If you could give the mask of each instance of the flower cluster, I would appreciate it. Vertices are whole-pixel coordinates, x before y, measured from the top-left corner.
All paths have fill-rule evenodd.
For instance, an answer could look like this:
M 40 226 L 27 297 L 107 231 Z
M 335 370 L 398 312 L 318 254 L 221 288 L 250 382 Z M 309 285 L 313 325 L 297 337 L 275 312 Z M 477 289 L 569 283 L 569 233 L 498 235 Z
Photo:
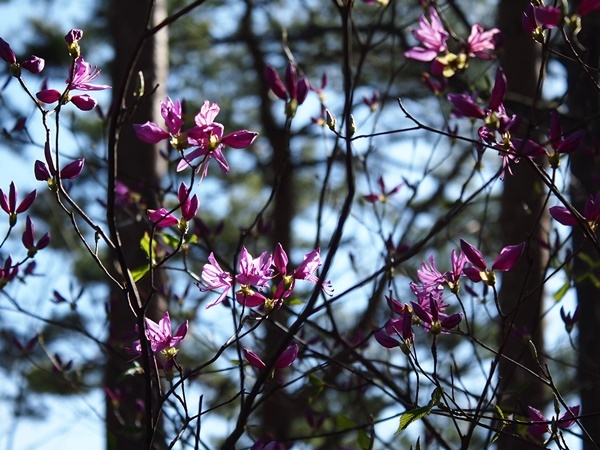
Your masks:
M 145 335 L 149 343 L 153 353 L 159 353 L 167 358 L 167 364 L 161 364 L 161 368 L 170 373 L 175 363 L 175 358 L 179 351 L 176 347 L 181 343 L 187 334 L 188 330 L 188 321 L 183 322 L 173 334 L 172 329 L 172 325 L 168 310 L 164 315 L 162 319 L 157 323 L 148 318 L 145 318 Z M 141 342 L 138 340 L 133 343 L 133 347 L 128 350 L 139 356 L 142 352 Z
M 178 191 L 178 198 L 181 210 L 181 218 L 178 218 L 168 211 L 164 207 L 157 210 L 149 210 L 147 211 L 149 219 L 159 228 L 164 228 L 177 225 L 182 234 L 188 233 L 189 223 L 197 214 L 199 207 L 199 201 L 196 194 L 191 195 L 191 189 L 188 188 L 186 184 L 182 182 Z
M 80 51 L 78 42 L 83 36 L 82 30 L 71 30 L 65 37 L 70 54 L 74 56 L 74 58 L 69 69 L 69 75 L 65 82 L 67 88 L 62 92 L 56 89 L 44 89 L 36 93 L 36 97 L 43 103 L 49 104 L 57 102 L 62 105 L 71 102 L 79 109 L 84 111 L 88 111 L 94 108 L 97 104 L 97 100 L 92 97 L 88 94 L 80 94 L 72 95 L 71 91 L 83 91 L 83 92 L 104 90 L 112 88 L 111 86 L 91 83 L 100 76 L 100 71 L 97 67 L 85 62 L 84 58 L 79 55 Z
M 224 173 L 229 173 L 229 166 L 223 154 L 223 149 L 227 146 L 237 149 L 245 148 L 252 144 L 258 135 L 258 133 L 246 130 L 239 130 L 223 136 L 224 130 L 224 125 L 214 121 L 220 110 L 218 103 L 211 103 L 206 99 L 199 112 L 194 119 L 196 125 L 182 132 L 184 121 L 180 100 L 173 102 L 169 97 L 161 104 L 161 114 L 165 121 L 166 130 L 155 123 L 149 121 L 143 124 L 135 124 L 134 129 L 138 138 L 145 143 L 155 144 L 169 138 L 172 146 L 181 154 L 182 158 L 176 170 L 181 171 L 190 166 L 194 167 L 197 173 L 202 173 L 202 177 L 206 177 L 210 160 L 214 158 Z M 188 148 L 193 148 L 189 153 L 183 154 Z M 200 158 L 199 163 L 194 161 Z
M 379 344 L 386 348 L 400 347 L 407 354 L 414 339 L 412 324 L 421 324 L 425 330 L 435 336 L 441 333 L 450 333 L 462 320 L 462 313 L 447 314 L 445 310 L 450 305 L 444 302 L 444 291 L 447 286 L 453 294 L 457 294 L 460 288 L 460 277 L 465 276 L 474 282 L 484 281 L 488 286 L 495 286 L 495 276 L 494 271 L 509 271 L 519 259 L 524 249 L 524 243 L 502 249 L 499 256 L 489 270 L 480 251 L 465 241 L 461 240 L 461 251 L 457 253 L 454 249 L 451 254 L 451 269 L 443 273 L 438 270 L 433 255 L 429 256 L 429 263 L 423 262 L 417 273 L 419 283 L 411 282 L 410 287 L 417 300 L 405 305 L 395 299 L 387 297 L 388 305 L 393 314 L 400 316 L 389 319 L 382 328 L 373 334 Z
M 481 24 L 476 23 L 472 27 L 467 41 L 462 44 L 459 52 L 455 53 L 449 51 L 448 42 L 450 34 L 445 28 L 435 8 L 429 8 L 429 21 L 425 15 L 419 16 L 419 28 L 412 30 L 413 37 L 421 44 L 408 50 L 403 54 L 410 59 L 426 62 L 431 62 L 431 74 L 448 78 L 467 67 L 469 58 L 475 58 L 487 60 L 496 58 L 492 52 L 497 49 L 497 38 L 500 32 L 496 27 L 486 31 Z
M 45 62 L 43 59 L 33 55 L 21 62 L 18 62 L 15 54 L 8 43 L 0 37 L 0 58 L 4 60 L 8 64 L 12 76 L 19 78 L 21 75 L 21 69 L 24 69 L 34 74 L 40 73 L 45 68 Z
M 318 248 L 306 254 L 302 263 L 296 269 L 289 271 L 288 266 L 288 257 L 281 245 L 277 244 L 274 254 L 263 252 L 258 258 L 253 258 L 246 248 L 242 247 L 238 263 L 238 271 L 235 277 L 235 281 L 241 286 L 236 292 L 236 299 L 239 303 L 249 307 L 254 307 L 264 305 L 268 311 L 280 307 L 284 299 L 291 295 L 295 287 L 295 280 L 302 280 L 317 284 L 319 280 L 315 273 L 321 264 L 320 249 Z M 222 302 L 226 297 L 229 291 L 233 286 L 234 278 L 229 272 L 222 270 L 212 251 L 208 258 L 209 263 L 204 266 L 202 273 L 202 278 L 207 287 L 198 286 L 201 291 L 223 289 L 216 301 L 206 306 L 209 308 Z M 274 279 L 279 281 L 271 298 L 266 296 L 267 288 Z M 330 280 L 322 283 L 322 290 L 329 295 L 332 291 Z

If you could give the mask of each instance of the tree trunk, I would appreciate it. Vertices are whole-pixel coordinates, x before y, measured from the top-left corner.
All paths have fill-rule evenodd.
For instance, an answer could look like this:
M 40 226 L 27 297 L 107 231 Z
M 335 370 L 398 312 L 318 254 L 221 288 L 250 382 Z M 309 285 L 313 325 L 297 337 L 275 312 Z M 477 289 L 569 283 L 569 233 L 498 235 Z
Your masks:
M 159 206 L 157 195 L 160 180 L 167 166 L 160 156 L 158 146 L 142 143 L 135 135 L 131 124 L 152 121 L 160 123 L 160 100 L 165 98 L 165 85 L 168 68 L 168 47 L 166 29 L 144 42 L 144 47 L 134 67 L 129 64 L 141 35 L 148 26 L 157 23 L 166 16 L 166 2 L 162 0 L 132 0 L 126 1 L 114 0 L 109 3 L 110 28 L 114 44 L 115 57 L 113 62 L 112 73 L 115 97 L 130 73 L 143 72 L 147 94 L 158 84 L 156 92 L 139 103 L 130 121 L 121 126 L 117 143 L 117 180 L 141 195 L 141 202 L 145 207 L 155 209 Z M 144 426 L 144 408 L 139 403 L 145 399 L 145 386 L 139 377 L 122 377 L 123 373 L 132 366 L 132 355 L 124 352 L 124 346 L 130 346 L 135 337 L 136 320 L 123 293 L 112 289 L 109 317 L 109 342 L 115 351 L 109 354 L 105 374 L 106 387 L 115 393 L 121 393 L 119 405 L 107 398 L 107 448 L 111 450 L 143 449 L 146 441 Z M 147 264 L 146 256 L 140 249 L 140 241 L 149 228 L 141 218 L 146 212 L 137 210 L 138 205 L 132 205 L 118 211 L 117 230 L 120 236 L 127 265 L 131 271 Z M 113 98 L 113 121 L 124 108 L 131 108 L 135 101 L 133 94 L 135 86 L 134 81 L 122 98 Z M 166 308 L 164 297 L 160 295 L 153 295 L 146 316 L 155 320 L 161 318 Z M 142 302 L 150 301 L 151 287 L 148 280 L 137 284 Z M 167 448 L 159 429 L 152 448 L 158 449 Z M 160 287 L 164 280 L 160 271 L 154 279 L 154 287 Z
M 584 450 L 597 449 L 600 442 L 600 349 L 598 343 L 598 328 L 600 324 L 600 288 L 586 275 L 591 274 L 600 280 L 600 272 L 597 267 L 592 267 L 577 255 L 574 259 L 573 270 L 579 310 L 579 328 L 578 345 L 579 349 L 578 370 L 578 379 L 583 417 L 581 423 L 593 441 L 585 439 Z M 596 145 L 600 138 L 600 121 L 597 116 L 600 109 L 600 97 L 597 83 L 599 79 L 597 72 L 592 71 L 591 76 L 595 78 L 595 84 L 588 78 L 580 64 L 573 61 L 566 63 L 568 75 L 568 98 L 569 118 L 573 120 L 572 124 L 580 128 L 583 123 L 588 131 L 586 141 L 587 145 Z M 571 155 L 571 202 L 578 211 L 583 212 L 585 203 L 589 195 L 596 195 L 599 189 L 596 178 L 600 166 L 597 151 L 586 151 L 582 148 Z M 578 36 L 579 42 L 586 50 L 578 49 L 582 61 L 592 67 L 598 67 L 600 63 L 600 12 L 597 11 L 582 19 L 582 29 Z M 597 249 L 584 237 L 583 232 L 578 226 L 573 228 L 573 248 L 575 252 L 581 252 L 596 262 L 600 256 Z
M 512 270 L 503 274 L 500 295 L 500 305 L 506 317 L 501 319 L 500 347 L 504 355 L 511 359 L 501 358 L 499 366 L 499 404 L 505 412 L 514 412 L 516 416 L 526 416 L 526 405 L 543 408 L 546 398 L 543 385 L 534 377 L 515 365 L 512 361 L 517 361 L 536 373 L 540 374 L 540 367 L 533 354 L 525 336 L 530 337 L 540 356 L 543 351 L 543 333 L 542 320 L 544 271 L 548 257 L 546 250 L 540 246 L 538 242 L 547 242 L 548 214 L 541 212 L 544 207 L 544 188 L 527 160 L 523 160 L 513 166 L 514 176 L 506 175 L 501 202 L 501 223 L 504 246 L 526 242 L 527 246 L 523 257 Z M 541 63 L 541 45 L 535 42 L 521 27 L 521 18 L 529 0 L 502 0 L 498 7 L 498 25 L 504 36 L 504 57 L 501 64 L 507 77 L 508 89 L 506 104 L 512 111 L 521 114 L 524 123 L 528 123 L 535 113 L 533 109 Z M 517 431 L 509 426 L 498 441 L 498 449 L 524 450 L 532 448 L 526 439 L 509 436 Z M 510 130 L 513 136 L 529 132 L 522 130 Z

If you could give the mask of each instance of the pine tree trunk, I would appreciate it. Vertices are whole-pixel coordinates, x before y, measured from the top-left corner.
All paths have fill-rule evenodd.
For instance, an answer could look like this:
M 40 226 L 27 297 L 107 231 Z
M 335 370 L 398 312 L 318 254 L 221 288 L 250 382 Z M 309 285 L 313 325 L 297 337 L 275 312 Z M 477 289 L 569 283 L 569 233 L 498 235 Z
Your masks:
M 538 242 L 547 242 L 548 214 L 543 212 L 544 192 L 543 186 L 526 159 L 513 166 L 514 176 L 506 175 L 501 202 L 501 215 L 500 220 L 504 246 L 527 242 L 526 251 L 516 267 L 503 274 L 500 294 L 500 304 L 505 317 L 501 318 L 500 345 L 504 355 L 511 359 L 501 358 L 499 365 L 499 404 L 505 412 L 514 412 L 516 416 L 526 416 L 527 404 L 541 409 L 547 400 L 543 385 L 534 377 L 511 362 L 515 360 L 539 375 L 540 367 L 533 355 L 528 339 L 532 341 L 540 356 L 543 351 L 543 333 L 542 320 L 544 271 L 548 257 L 546 250 L 540 246 Z M 521 18 L 529 0 L 502 0 L 498 6 L 498 25 L 504 36 L 504 57 L 501 62 L 508 81 L 508 92 L 505 104 L 508 109 L 521 115 L 524 123 L 519 131 L 510 130 L 513 136 L 527 132 L 526 126 L 537 111 L 532 111 L 541 65 L 541 48 L 521 26 Z M 504 434 L 498 441 L 498 449 L 527 450 L 532 446 L 525 439 Z M 515 428 L 509 427 L 504 430 L 511 434 L 517 433 Z
M 141 195 L 142 202 L 148 208 L 158 208 L 157 189 L 165 170 L 165 162 L 160 158 L 158 146 L 142 143 L 133 132 L 132 124 L 153 121 L 160 123 L 160 100 L 164 99 L 168 65 L 168 50 L 166 29 L 146 40 L 141 54 L 133 68 L 130 63 L 135 47 L 148 24 L 155 24 L 166 16 L 166 0 L 114 0 L 109 3 L 109 19 L 115 54 L 112 70 L 114 96 L 117 97 L 121 87 L 130 73 L 144 72 L 146 93 L 158 85 L 156 92 L 139 103 L 131 119 L 118 130 L 117 151 L 117 180 Z M 118 407 L 107 397 L 107 449 L 112 450 L 127 450 L 148 448 L 147 437 L 148 430 L 144 429 L 144 407 L 139 404 L 146 398 L 145 385 L 140 376 L 123 378 L 122 374 L 132 366 L 132 355 L 122 350 L 136 339 L 134 331 L 136 320 L 126 299 L 121 292 L 113 289 L 111 296 L 109 319 L 109 343 L 115 351 L 109 354 L 105 374 L 105 385 L 114 392 L 120 392 L 121 401 Z M 139 243 L 148 228 L 141 218 L 146 211 L 138 211 L 135 204 L 118 212 L 117 228 L 123 247 L 123 251 L 130 271 L 148 263 Z M 135 101 L 133 94 L 136 76 L 125 94 L 125 98 L 113 98 L 113 121 L 124 108 L 131 108 Z M 153 295 L 146 317 L 158 320 L 166 310 L 165 299 L 160 295 Z M 151 290 L 148 281 L 137 283 L 142 301 L 149 300 Z M 164 449 L 166 445 L 159 428 L 152 449 Z M 153 287 L 159 287 L 165 281 L 158 272 Z

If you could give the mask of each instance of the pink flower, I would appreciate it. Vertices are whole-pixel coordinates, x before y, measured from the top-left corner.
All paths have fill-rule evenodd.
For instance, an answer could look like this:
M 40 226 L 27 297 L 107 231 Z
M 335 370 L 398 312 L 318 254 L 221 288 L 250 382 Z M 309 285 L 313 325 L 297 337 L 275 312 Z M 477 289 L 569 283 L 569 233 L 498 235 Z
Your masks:
M 582 0 L 579 4 L 577 8 L 577 10 L 578 14 L 582 17 L 598 9 L 600 9 L 600 0 Z
M 196 215 L 198 211 L 199 207 L 199 201 L 197 195 L 190 196 L 190 190 L 185 183 L 182 182 L 178 191 L 178 199 L 181 204 L 181 208 L 182 218 L 188 221 L 192 220 Z
M 271 65 L 267 65 L 265 72 L 265 77 L 270 88 L 277 97 L 286 101 L 285 113 L 290 118 L 294 117 L 298 106 L 304 102 L 310 89 L 309 83 L 306 77 L 301 77 L 298 81 L 296 68 L 290 61 L 286 68 L 285 79 L 285 83 L 282 81 L 277 72 Z
M 522 21 L 522 28 L 529 33 L 533 34 L 537 41 L 543 38 L 543 30 L 555 28 L 561 24 L 562 20 L 560 8 L 552 6 L 535 6 L 529 4 L 523 14 Z
M 17 189 L 13 181 L 11 182 L 8 197 L 0 188 L 0 208 L 6 212 L 9 216 L 9 224 L 12 228 L 17 222 L 17 215 L 26 211 L 33 203 L 36 197 L 36 190 L 31 192 L 17 205 Z
M 266 297 L 260 293 L 252 289 L 253 287 L 264 288 L 272 278 L 273 269 L 271 269 L 272 261 L 272 255 L 264 251 L 258 258 L 253 258 L 246 248 L 242 246 L 240 257 L 238 263 L 238 273 L 235 280 L 242 286 L 236 293 L 236 298 L 239 303 L 251 307 L 259 306 L 265 303 Z
M 528 411 L 531 423 L 528 429 L 530 433 L 536 436 L 540 436 L 550 431 L 549 423 L 550 421 L 538 410 L 528 405 Z M 556 421 L 558 427 L 563 429 L 571 427 L 575 422 L 575 418 L 579 415 L 580 407 L 579 405 L 577 406 L 569 407 L 567 412 L 566 412 Z
M 273 263 L 281 276 L 282 280 L 278 286 L 274 298 L 279 299 L 288 298 L 294 290 L 295 284 L 295 280 L 305 280 L 317 285 L 318 277 L 313 273 L 321 266 L 320 249 L 318 248 L 306 254 L 302 263 L 293 271 L 289 274 L 287 267 L 289 261 L 287 254 L 279 242 L 273 256 Z M 325 281 L 322 286 L 322 291 L 330 296 L 333 291 L 330 281 Z
M 100 76 L 100 70 L 96 67 L 84 61 L 83 57 L 79 56 L 73 62 L 69 73 L 69 77 L 66 81 L 67 89 L 64 94 L 55 89 L 45 89 L 35 94 L 37 98 L 44 103 L 53 103 L 60 100 L 64 104 L 72 101 L 75 106 L 80 109 L 86 111 L 93 109 L 96 105 L 97 101 L 87 94 L 75 95 L 69 93 L 76 90 L 83 91 L 95 91 L 108 89 L 112 88 L 107 85 L 100 85 L 91 83 Z
M 584 207 L 583 219 L 589 223 L 590 227 L 595 228 L 600 218 L 600 192 L 593 196 L 589 196 Z M 572 214 L 570 210 L 563 206 L 554 206 L 549 209 L 551 216 L 560 223 L 566 226 L 576 226 L 580 223 L 576 217 Z
M 496 49 L 496 37 L 501 31 L 495 28 L 485 31 L 482 25 L 477 23 L 472 26 L 470 34 L 467 41 L 467 54 L 471 57 L 476 57 L 485 60 L 493 59 L 496 57 L 490 52 Z
M 412 307 L 415 315 L 421 320 L 425 330 L 436 336 L 441 333 L 446 333 L 458 325 L 462 319 L 462 313 L 456 313 L 449 316 L 441 312 L 440 313 L 438 302 L 430 293 L 429 306 L 428 310 L 423 307 L 420 303 L 411 302 Z
M 274 365 L 275 369 L 282 369 L 291 366 L 297 357 L 298 351 L 298 345 L 295 343 L 289 347 L 281 353 L 281 354 L 277 359 Z M 262 359 L 255 353 L 247 348 L 243 348 L 245 359 L 254 367 L 260 369 L 264 368 L 266 365 Z
M 422 47 L 414 47 L 405 52 L 404 56 L 410 59 L 427 62 L 434 60 L 439 54 L 447 51 L 447 46 L 446 42 L 449 38 L 449 34 L 444 28 L 435 9 L 429 8 L 430 21 L 429 22 L 423 14 L 419 18 L 419 28 L 412 31 L 413 36 L 421 43 Z
M 380 189 L 381 194 L 370 193 L 372 194 L 364 195 L 363 198 L 364 200 L 370 203 L 382 202 L 383 203 L 387 202 L 388 197 L 398 192 L 402 185 L 401 183 L 388 191 L 386 190 L 386 186 L 382 176 L 378 177 L 378 182 Z
M 28 251 L 27 255 L 30 259 L 36 254 L 38 250 L 42 250 L 48 246 L 50 242 L 50 233 L 45 233 L 39 240 L 36 245 L 34 240 L 35 236 L 34 231 L 34 226 L 31 218 L 27 215 L 26 222 L 26 227 L 24 232 L 22 236 L 22 242 L 24 246 Z
M 137 136 L 141 141 L 152 144 L 155 144 L 165 139 L 171 138 L 171 145 L 179 151 L 182 151 L 192 146 L 188 139 L 187 133 L 182 133 L 181 129 L 184 123 L 182 116 L 182 108 L 179 99 L 174 102 L 168 96 L 161 104 L 161 114 L 165 121 L 168 131 L 162 129 L 155 123 L 149 121 L 143 124 L 133 124 Z
M 461 239 L 460 241 L 461 247 L 466 257 L 473 266 L 464 268 L 463 272 L 471 281 L 476 282 L 483 281 L 490 286 L 495 285 L 495 278 L 494 271 L 506 271 L 511 270 L 520 258 L 525 247 L 525 243 L 512 246 L 508 246 L 502 249 L 498 257 L 492 265 L 491 270 L 487 268 L 487 264 L 485 261 L 481 252 L 470 244 Z
M 199 287 L 200 291 L 204 291 L 225 288 L 214 303 L 208 304 L 207 309 L 222 302 L 231 288 L 233 280 L 231 274 L 223 270 L 219 265 L 214 256 L 212 251 L 208 257 L 209 263 L 204 265 L 201 277 L 208 287 Z
M 174 335 L 172 333 L 171 322 L 168 310 L 162 319 L 157 323 L 147 318 L 145 318 L 146 329 L 145 334 L 151 346 L 152 351 L 155 353 L 161 352 L 166 355 L 172 357 L 176 355 L 178 351 L 175 347 L 185 338 L 188 330 L 188 322 L 187 320 L 179 326 Z
M 3 266 L 0 269 L 0 290 L 4 288 L 8 283 L 16 277 L 18 273 L 19 265 L 17 264 L 13 266 L 12 263 L 12 258 L 10 254 L 4 262 Z
M 37 74 L 41 72 L 45 66 L 45 62 L 43 59 L 36 56 L 32 56 L 19 64 L 15 54 L 8 43 L 0 37 L 0 58 L 10 65 L 11 74 L 16 77 L 20 77 L 21 73 L 21 67 L 32 73 Z
M 215 103 L 211 103 L 206 99 L 200 111 L 195 117 L 196 127 L 187 131 L 190 144 L 198 147 L 185 156 L 178 164 L 177 170 L 180 171 L 191 165 L 195 159 L 202 158 L 196 172 L 198 173 L 202 172 L 202 177 L 206 176 L 210 159 L 214 157 L 224 174 L 229 172 L 229 166 L 222 152 L 226 145 L 227 146 L 237 149 L 245 148 L 252 144 L 258 135 L 258 133 L 245 130 L 239 130 L 223 136 L 224 126 L 214 121 L 221 108 Z
M 44 153 L 47 165 L 40 160 L 36 160 L 34 166 L 34 172 L 35 178 L 39 181 L 46 181 L 50 189 L 54 191 L 58 188 L 54 178 L 57 174 L 52 158 L 50 146 L 47 141 L 45 144 L 45 149 Z M 85 158 L 81 158 L 73 161 L 64 166 L 64 168 L 58 173 L 59 179 L 74 179 L 79 176 L 84 166 Z
M 577 306 L 573 314 L 569 313 L 565 313 L 564 308 L 565 307 L 561 307 L 560 311 L 560 315 L 563 322 L 565 326 L 566 331 L 570 334 L 574 326 L 579 320 L 579 307 Z
M 151 209 L 147 211 L 148 216 L 151 222 L 155 223 L 158 228 L 164 228 L 179 224 L 179 219 L 172 214 L 168 212 L 165 208 L 161 208 L 157 210 Z

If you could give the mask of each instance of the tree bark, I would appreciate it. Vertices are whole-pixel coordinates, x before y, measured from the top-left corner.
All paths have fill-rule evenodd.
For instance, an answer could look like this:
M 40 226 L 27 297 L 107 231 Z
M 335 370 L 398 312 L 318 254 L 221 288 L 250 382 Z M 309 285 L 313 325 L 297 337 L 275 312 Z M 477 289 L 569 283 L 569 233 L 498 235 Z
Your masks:
M 140 37 L 147 27 L 157 23 L 166 16 L 166 0 L 111 0 L 109 4 L 109 20 L 115 55 L 112 68 L 113 88 L 113 121 L 124 108 L 130 110 L 136 101 L 133 96 L 135 81 L 126 92 L 124 98 L 115 98 L 130 73 L 143 72 L 147 94 L 158 84 L 155 93 L 138 103 L 130 121 L 120 128 L 117 146 L 117 180 L 141 195 L 141 202 L 147 209 L 159 207 L 157 195 L 159 184 L 167 166 L 159 154 L 159 146 L 142 143 L 136 136 L 132 127 L 132 123 L 143 123 L 149 120 L 160 123 L 160 100 L 165 97 L 165 85 L 168 68 L 168 47 L 166 29 L 146 40 L 139 58 L 132 68 L 130 62 Z M 108 450 L 127 450 L 144 448 L 146 442 L 143 417 L 144 409 L 139 402 L 146 398 L 144 384 L 139 377 L 121 377 L 131 366 L 132 355 L 122 350 L 136 339 L 134 330 L 137 321 L 122 293 L 113 289 L 111 296 L 109 319 L 109 342 L 116 352 L 109 354 L 105 371 L 105 385 L 115 393 L 120 393 L 120 404 L 106 398 L 107 446 Z M 141 218 L 145 211 L 138 211 L 139 205 L 135 204 L 119 210 L 117 229 L 120 236 L 127 265 L 130 270 L 139 268 L 148 263 L 145 255 L 140 249 L 140 241 L 149 228 Z M 137 284 L 142 302 L 151 301 L 146 316 L 156 321 L 162 317 L 166 308 L 164 296 L 151 294 L 152 288 L 147 280 Z M 167 448 L 159 429 L 152 448 L 157 449 Z M 165 283 L 161 272 L 157 272 L 154 281 L 154 289 Z
M 502 357 L 499 364 L 499 403 L 505 412 L 514 412 L 516 416 L 526 417 L 527 404 L 541 409 L 546 401 L 544 386 L 533 376 L 511 362 L 516 361 L 536 373 L 540 374 L 540 368 L 527 341 L 529 337 L 537 349 L 537 355 L 542 355 L 544 346 L 542 321 L 544 273 L 548 258 L 547 252 L 538 242 L 547 242 L 548 216 L 544 211 L 544 188 L 527 160 L 523 160 L 512 166 L 514 176 L 506 175 L 501 202 L 501 214 L 500 221 L 504 246 L 527 242 L 524 255 L 515 267 L 502 275 L 502 283 L 499 295 L 502 312 L 507 317 L 501 318 L 500 348 L 506 358 Z M 521 26 L 521 18 L 529 0 L 502 0 L 498 6 L 498 25 L 504 36 L 504 57 L 501 62 L 508 81 L 508 92 L 505 104 L 523 117 L 524 124 L 534 117 L 536 93 L 541 64 L 541 45 L 534 42 Z M 515 428 L 508 427 L 498 441 L 498 449 L 525 450 L 531 449 L 531 443 L 523 438 L 510 436 L 517 433 Z M 522 138 L 531 130 L 510 130 L 513 137 L 521 133 Z
M 575 282 L 579 310 L 578 361 L 578 383 L 581 397 L 582 415 L 581 423 L 591 438 L 584 441 L 583 450 L 597 449 L 600 442 L 600 349 L 598 343 L 598 328 L 600 324 L 600 289 L 588 275 L 592 274 L 599 280 L 600 272 L 597 267 L 592 267 L 580 257 L 576 256 L 573 263 L 573 278 Z M 600 108 L 599 78 L 597 72 L 591 71 L 590 76 L 594 78 L 595 84 L 585 73 L 581 65 L 574 61 L 566 62 L 568 85 L 568 94 L 567 101 L 569 112 L 568 117 L 572 120 L 571 124 L 579 128 L 583 125 L 587 130 L 586 144 L 589 150 L 582 148 L 571 155 L 571 202 L 578 211 L 582 212 L 589 195 L 596 195 L 599 188 L 596 177 L 600 166 L 597 153 L 590 149 L 595 142 L 600 142 L 600 122 L 598 115 Z M 582 18 L 582 29 L 577 38 L 583 49 L 575 47 L 583 62 L 595 68 L 600 66 L 600 12 L 596 12 Z M 573 250 L 577 253 L 581 252 L 596 262 L 600 256 L 598 251 L 584 235 L 581 227 L 573 227 Z

